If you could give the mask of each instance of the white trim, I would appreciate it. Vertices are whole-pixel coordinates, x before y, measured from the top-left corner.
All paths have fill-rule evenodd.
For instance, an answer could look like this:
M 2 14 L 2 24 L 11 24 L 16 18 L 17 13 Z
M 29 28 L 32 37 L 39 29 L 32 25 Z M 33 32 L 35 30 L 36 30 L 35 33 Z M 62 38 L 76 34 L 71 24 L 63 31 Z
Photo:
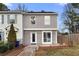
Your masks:
M 37 43 L 37 32 L 31 32 L 30 35 L 30 39 L 31 43 Z M 35 33 L 35 42 L 32 42 L 32 33 Z
M 59 15 L 56 13 L 28 13 L 27 14 L 27 15 L 30 14 L 28 15 L 32 14 L 36 15 L 35 14 L 37 15 L 38 14 L 43 14 L 47 15 L 45 14 L 54 15 Z M 26 14 L 27 13 L 24 13 L 22 14 Z
M 42 44 L 52 44 L 52 31 L 42 31 Z M 51 34 L 51 42 L 44 42 L 43 39 L 43 33 L 46 32 L 50 32 Z
M 56 42 L 54 43 L 57 43 L 57 30 L 56 33 Z
M 57 28 L 24 28 L 24 30 L 57 30 Z

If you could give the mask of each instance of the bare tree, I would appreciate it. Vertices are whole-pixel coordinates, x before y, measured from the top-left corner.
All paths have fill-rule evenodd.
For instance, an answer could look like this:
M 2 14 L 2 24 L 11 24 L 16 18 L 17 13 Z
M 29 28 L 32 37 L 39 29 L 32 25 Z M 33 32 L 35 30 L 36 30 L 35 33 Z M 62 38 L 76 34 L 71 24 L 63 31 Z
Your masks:
M 70 34 L 69 35 L 69 40 L 68 38 L 69 46 L 73 46 L 74 41 L 72 41 L 74 40 L 70 38 L 72 37 L 71 33 L 77 33 L 77 29 L 79 29 L 79 24 L 78 26 L 79 22 L 79 18 L 78 14 L 79 10 L 76 9 L 79 9 L 79 4 L 70 3 L 65 6 L 64 11 L 62 15 L 63 23 L 64 24 L 66 29 L 68 29 Z M 77 11 L 76 12 L 76 10 L 77 10 Z
M 23 11 L 27 11 L 27 9 L 26 4 L 22 3 L 18 3 L 17 6 L 16 10 Z
M 73 6 L 71 5 L 73 4 L 67 4 L 64 9 L 64 11 L 62 15 L 63 22 L 66 28 L 67 29 L 68 29 L 70 33 L 75 33 L 76 31 L 75 24 L 76 26 L 76 21 L 78 18 L 76 12 L 75 14 L 75 10 Z

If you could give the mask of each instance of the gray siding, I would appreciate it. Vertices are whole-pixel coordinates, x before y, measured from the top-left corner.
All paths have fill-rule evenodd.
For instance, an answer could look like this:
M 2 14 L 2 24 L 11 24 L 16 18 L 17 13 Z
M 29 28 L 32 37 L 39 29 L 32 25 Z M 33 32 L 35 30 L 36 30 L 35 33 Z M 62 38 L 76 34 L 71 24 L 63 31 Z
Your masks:
M 39 15 L 25 15 L 23 16 L 24 20 L 23 18 L 23 24 L 24 28 L 57 28 L 57 15 L 53 15 L 52 13 L 52 15 L 50 14 L 46 15 L 51 17 L 50 19 L 51 19 L 50 25 L 45 25 L 44 22 L 44 17 L 45 15 L 41 15 L 43 14 Z M 35 20 L 36 23 L 35 24 L 31 24 L 30 16 L 31 17 L 32 16 L 36 16 L 36 22 Z
M 24 31 L 24 35 L 23 39 L 24 37 L 23 42 L 25 45 L 30 45 L 31 44 L 30 37 L 30 33 L 33 32 L 37 32 L 37 45 L 42 45 L 42 31 Z M 56 32 L 58 31 L 52 31 L 52 44 L 56 44 Z

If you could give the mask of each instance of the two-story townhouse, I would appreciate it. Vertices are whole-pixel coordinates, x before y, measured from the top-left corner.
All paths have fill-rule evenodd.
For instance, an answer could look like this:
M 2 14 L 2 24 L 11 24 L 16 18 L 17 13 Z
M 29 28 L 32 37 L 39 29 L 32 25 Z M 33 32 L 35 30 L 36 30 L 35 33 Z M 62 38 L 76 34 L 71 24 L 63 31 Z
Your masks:
M 9 30 L 8 31 L 4 28 L 9 27 L 11 21 L 15 22 L 14 23 L 15 31 L 17 27 L 19 30 L 17 32 L 17 40 L 21 41 L 20 42 L 20 44 L 29 45 L 48 45 L 57 44 L 57 14 L 54 12 L 43 12 L 45 11 L 41 12 L 29 12 L 15 11 L 0 11 L 0 40 L 2 40 L 6 41 L 7 39 L 7 34 L 9 33 L 7 33 Z
M 23 22 L 23 17 L 22 12 L 18 11 L 0 11 L 0 40 L 6 42 L 7 42 L 8 33 L 10 29 L 9 29 L 12 21 L 14 24 L 15 29 L 17 32 L 16 31 L 17 36 L 17 40 L 19 40 L 22 45 L 23 35 L 23 24 L 22 20 Z M 18 30 L 17 31 L 17 29 L 18 29 Z

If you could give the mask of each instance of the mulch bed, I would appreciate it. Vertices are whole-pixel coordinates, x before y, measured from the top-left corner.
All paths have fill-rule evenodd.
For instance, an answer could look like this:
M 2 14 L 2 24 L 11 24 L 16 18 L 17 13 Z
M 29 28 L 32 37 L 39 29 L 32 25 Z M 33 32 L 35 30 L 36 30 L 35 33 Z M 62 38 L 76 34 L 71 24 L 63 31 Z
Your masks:
M 66 48 L 70 46 L 66 45 L 62 45 L 56 46 L 49 45 L 51 46 L 39 46 L 39 48 L 54 48 L 52 49 L 57 48 Z
M 22 49 L 26 46 L 21 45 L 20 46 L 11 50 L 8 50 L 8 51 L 4 53 L 0 53 L 0 56 L 16 56 L 24 50 Z

